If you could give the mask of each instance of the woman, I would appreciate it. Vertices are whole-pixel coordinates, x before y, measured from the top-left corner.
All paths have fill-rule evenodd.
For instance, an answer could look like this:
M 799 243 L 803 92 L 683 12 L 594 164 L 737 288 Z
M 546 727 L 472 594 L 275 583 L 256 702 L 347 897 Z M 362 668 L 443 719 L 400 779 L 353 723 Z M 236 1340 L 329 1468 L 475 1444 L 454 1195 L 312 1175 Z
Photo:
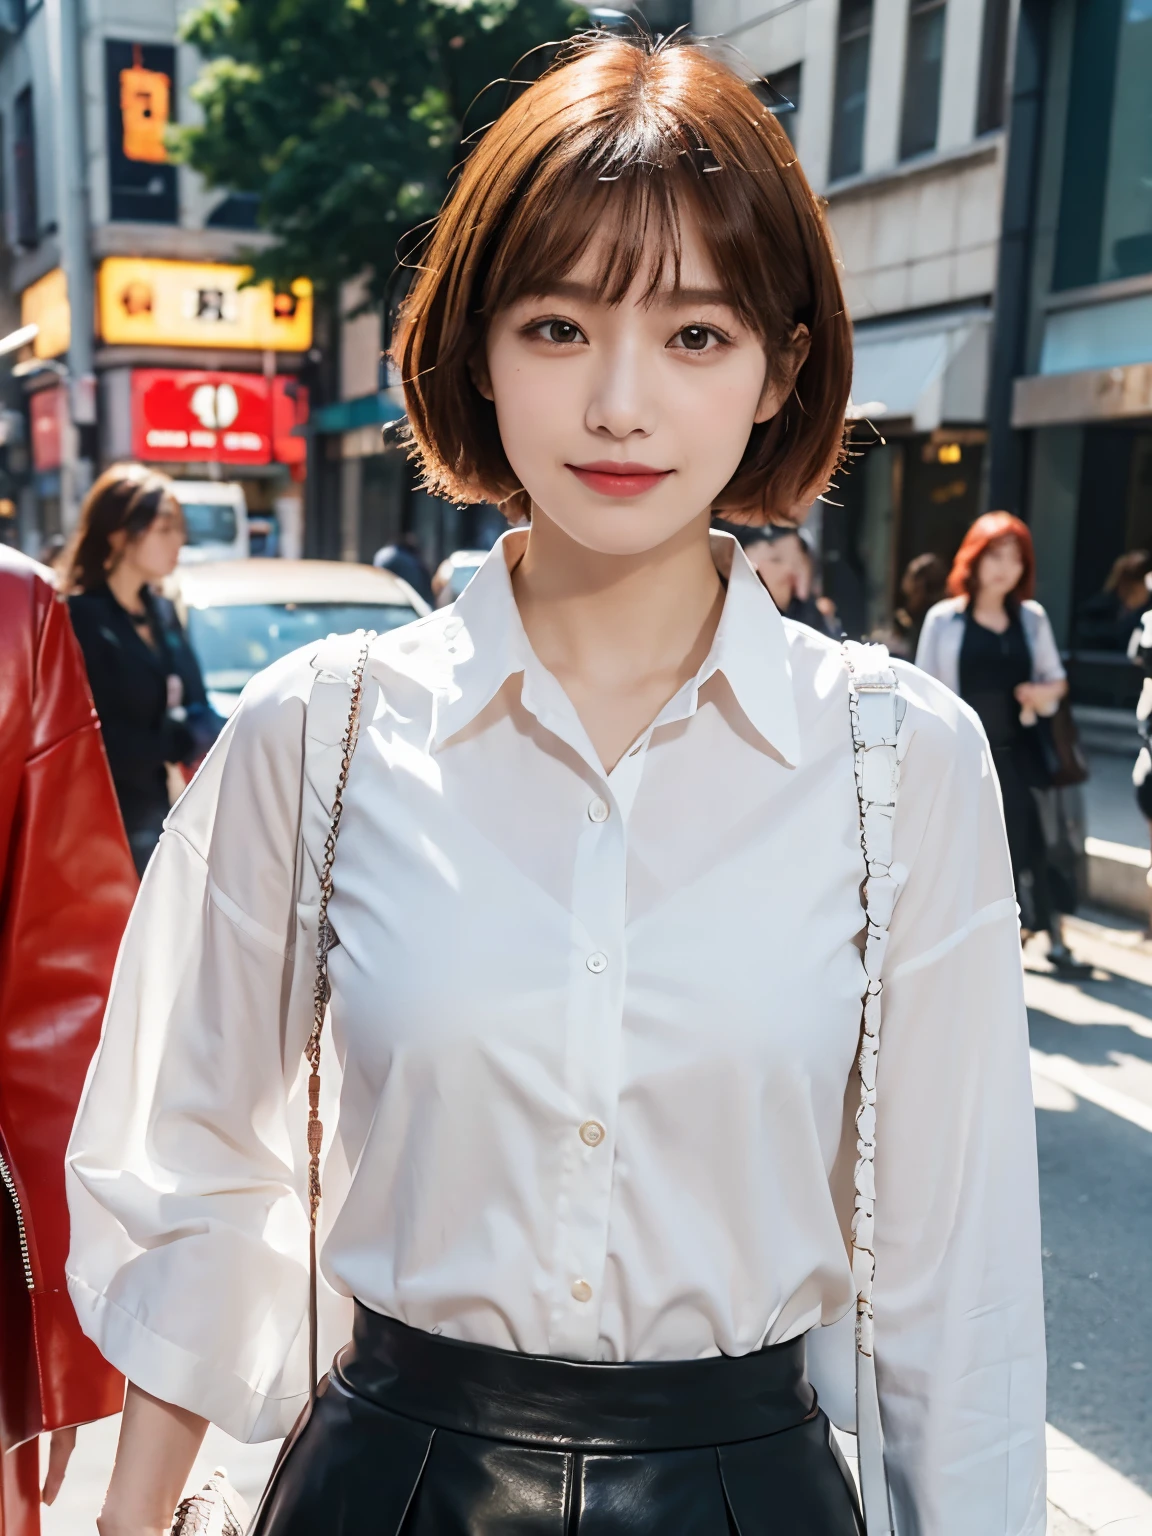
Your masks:
M 96 1041 L 117 951 L 136 885 L 78 647 L 48 570 L 0 547 L 0 1536 L 38 1536 L 40 1502 L 53 1503 L 75 1440 L 75 1424 L 119 1411 L 124 1382 L 81 1332 L 66 1293 L 64 1268 L 69 1238 L 62 1158 Z M 51 1431 L 47 1473 L 41 1490 L 39 1435 Z
M 911 659 L 915 656 L 923 624 L 928 611 L 944 597 L 947 588 L 948 566 L 937 554 L 925 553 L 913 558 L 905 569 L 900 585 L 900 593 L 904 604 L 894 614 L 895 637 L 891 648 L 897 654 Z
M 307 1400 L 307 1250 L 299 1055 L 314 1026 L 313 965 L 335 786 L 348 763 L 320 976 L 344 1077 L 325 1178 L 322 1270 L 345 1347 L 283 1462 L 253 1529 L 261 1536 L 504 1536 L 858 1534 L 856 1503 L 803 1365 L 806 1341 L 842 1385 L 857 1301 L 871 1536 L 889 1529 L 870 1370 L 877 1368 L 892 1499 L 903 1528 L 947 1536 L 1039 1536 L 1043 1529 L 1043 1338 L 1033 1120 L 1011 874 L 981 733 L 947 691 L 911 672 L 852 683 L 836 643 L 780 616 L 732 538 L 709 534 L 713 509 L 759 522 L 814 499 L 839 461 L 851 372 L 850 333 L 824 219 L 779 126 L 746 85 L 702 49 L 600 38 L 582 43 L 498 118 L 461 169 L 400 320 L 396 352 L 417 450 L 431 488 L 531 516 L 503 538 L 454 606 L 367 645 L 356 739 L 357 639 L 299 652 L 258 677 L 163 836 L 125 947 L 102 1050 L 70 1152 L 74 1240 L 70 1289 L 86 1327 L 132 1381 L 102 1536 L 154 1536 L 167 1521 L 208 1418 L 252 1440 L 284 1433 Z M 882 950 L 885 1056 L 872 1195 L 873 1060 Z M 863 864 L 853 727 L 875 743 L 858 753 L 873 868 Z M 866 989 L 864 1087 L 854 1076 Z M 899 815 L 889 815 L 900 751 Z
M 189 713 L 205 722 L 209 741 L 216 734 L 200 670 L 171 604 L 155 596 L 153 589 L 174 571 L 185 534 L 182 512 L 166 478 L 139 465 L 121 464 L 104 471 L 86 497 L 69 560 L 66 582 L 73 625 L 82 648 L 123 819 L 138 874 L 142 873 L 156 845 L 169 804 L 166 764 L 192 763 L 207 748 L 189 725 Z
M 1049 933 L 1049 960 L 1058 971 L 1080 974 L 1084 971 L 1063 943 L 1059 914 L 1053 909 L 1046 842 L 1034 792 L 1050 784 L 1037 719 L 1052 715 L 1067 691 L 1066 676 L 1047 615 L 1033 597 L 1035 561 L 1030 531 L 1022 521 L 1004 512 L 991 512 L 974 521 L 957 553 L 947 581 L 950 597 L 931 608 L 925 618 L 915 664 L 946 684 L 975 710 L 984 728 L 1000 782 L 1012 867 L 1025 930 Z

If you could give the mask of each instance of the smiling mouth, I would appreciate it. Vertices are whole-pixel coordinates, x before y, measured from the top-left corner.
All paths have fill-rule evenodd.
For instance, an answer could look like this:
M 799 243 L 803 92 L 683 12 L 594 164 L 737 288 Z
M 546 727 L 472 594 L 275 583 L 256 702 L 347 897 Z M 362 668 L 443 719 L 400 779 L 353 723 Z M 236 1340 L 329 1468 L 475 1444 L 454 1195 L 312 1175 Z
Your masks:
M 644 464 L 632 462 L 601 461 L 582 465 L 571 464 L 565 465 L 581 482 L 601 495 L 617 499 L 639 496 L 663 482 L 674 471 L 658 469 Z

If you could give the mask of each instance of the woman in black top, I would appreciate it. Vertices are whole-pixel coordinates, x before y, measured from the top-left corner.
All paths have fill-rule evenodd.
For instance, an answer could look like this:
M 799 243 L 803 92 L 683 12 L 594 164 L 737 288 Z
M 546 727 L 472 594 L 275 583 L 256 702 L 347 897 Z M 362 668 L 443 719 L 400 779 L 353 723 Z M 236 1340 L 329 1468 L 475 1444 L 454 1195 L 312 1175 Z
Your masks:
M 166 764 L 193 762 L 204 750 L 189 722 L 190 716 L 211 718 L 201 673 L 172 606 L 151 590 L 174 570 L 185 535 L 182 513 L 166 477 L 132 464 L 113 466 L 100 477 L 86 498 L 67 569 L 66 583 L 72 620 L 84 657 L 123 819 L 138 872 L 142 875 L 169 807 Z

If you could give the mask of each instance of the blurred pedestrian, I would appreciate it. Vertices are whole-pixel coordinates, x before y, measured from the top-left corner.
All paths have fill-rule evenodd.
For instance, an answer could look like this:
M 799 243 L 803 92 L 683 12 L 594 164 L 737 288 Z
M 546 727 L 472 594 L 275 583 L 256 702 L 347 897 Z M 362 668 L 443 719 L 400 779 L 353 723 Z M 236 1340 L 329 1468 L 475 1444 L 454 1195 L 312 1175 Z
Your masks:
M 137 887 L 80 655 L 64 605 L 54 594 L 51 572 L 12 550 L 0 547 L 0 1536 L 37 1536 L 40 1502 L 53 1503 L 75 1441 L 75 1424 L 119 1411 L 124 1383 L 82 1333 L 66 1292 L 65 1267 L 69 1229 L 64 1180 L 64 1153 L 90 1057 L 95 1049 L 119 941 Z M 38 1436 L 52 1432 L 47 1476 L 41 1493 Z
M 814 559 L 807 541 L 797 528 L 780 525 L 747 526 L 717 520 L 716 527 L 734 535 L 783 616 L 808 625 L 823 634 L 838 637 L 841 631 L 835 617 L 835 607 L 829 603 L 826 608 L 815 594 Z
M 170 805 L 166 764 L 194 764 L 206 751 L 218 729 L 198 665 L 173 607 L 152 590 L 174 571 L 185 534 L 183 515 L 167 478 L 136 464 L 114 465 L 99 478 L 84 501 L 65 576 L 73 624 L 83 652 L 123 818 L 138 873 L 143 873 Z
M 420 555 L 417 542 L 412 534 L 403 535 L 402 542 L 385 546 L 375 552 L 372 562 L 375 567 L 388 570 L 410 585 L 429 606 L 435 605 L 431 577 Z
M 1133 631 L 1128 648 L 1129 659 L 1145 673 L 1136 712 L 1138 733 L 1142 743 L 1133 770 L 1132 777 L 1137 805 L 1148 823 L 1150 839 L 1152 839 L 1152 607 L 1143 613 L 1139 627 Z M 1145 929 L 1152 937 L 1152 911 Z M 1152 870 L 1147 877 L 1152 888 Z M 1152 889 L 1148 896 L 1152 902 Z
M 895 643 L 889 646 L 897 654 L 901 654 L 910 659 L 915 657 L 924 620 L 929 610 L 945 597 L 948 568 L 942 557 L 932 553 L 924 553 L 911 560 L 906 568 L 900 583 L 900 594 L 904 602 L 894 613 Z
M 1149 604 L 1149 574 L 1152 570 L 1152 556 L 1147 549 L 1134 549 L 1124 553 L 1114 561 L 1101 591 L 1083 604 L 1077 617 L 1076 644 L 1083 649 L 1127 651 L 1133 633 L 1140 627 L 1141 616 Z
M 1024 931 L 1049 933 L 1049 962 L 1064 973 L 1082 972 L 1063 941 L 1060 913 L 1054 908 L 1048 846 L 1035 792 L 1051 787 L 1053 770 L 1041 721 L 1054 715 L 1067 690 L 1066 676 L 1047 615 L 1033 597 L 1035 561 L 1031 535 L 1025 523 L 1004 512 L 991 512 L 977 519 L 964 538 L 948 576 L 949 598 L 934 605 L 924 617 L 915 664 L 939 679 L 971 705 L 982 721 L 999 779 L 1010 852 Z

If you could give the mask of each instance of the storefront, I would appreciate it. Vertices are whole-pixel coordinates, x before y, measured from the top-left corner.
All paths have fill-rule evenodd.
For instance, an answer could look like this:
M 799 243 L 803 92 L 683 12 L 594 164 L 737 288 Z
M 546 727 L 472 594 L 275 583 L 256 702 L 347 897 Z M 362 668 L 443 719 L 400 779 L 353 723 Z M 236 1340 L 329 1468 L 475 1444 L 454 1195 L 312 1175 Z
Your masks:
M 298 370 L 311 343 L 311 289 L 302 281 L 287 293 L 275 293 L 269 285 L 244 287 L 248 272 L 244 267 L 116 257 L 103 261 L 98 276 L 98 325 L 102 343 L 100 383 L 101 458 L 105 463 L 129 456 L 185 479 L 236 481 L 242 486 L 257 550 L 297 555 L 302 551 L 302 487 L 305 474 L 308 395 Z M 150 358 L 179 359 L 181 366 L 151 366 Z M 217 366 L 220 357 L 235 359 L 235 366 Z
M 898 601 L 899 579 L 911 558 L 932 552 L 949 564 L 966 530 L 979 511 L 986 434 L 984 422 L 990 314 L 984 306 L 967 306 L 940 313 L 856 324 L 854 337 L 853 426 L 849 460 L 822 505 L 820 521 L 825 585 L 850 636 L 886 631 Z

